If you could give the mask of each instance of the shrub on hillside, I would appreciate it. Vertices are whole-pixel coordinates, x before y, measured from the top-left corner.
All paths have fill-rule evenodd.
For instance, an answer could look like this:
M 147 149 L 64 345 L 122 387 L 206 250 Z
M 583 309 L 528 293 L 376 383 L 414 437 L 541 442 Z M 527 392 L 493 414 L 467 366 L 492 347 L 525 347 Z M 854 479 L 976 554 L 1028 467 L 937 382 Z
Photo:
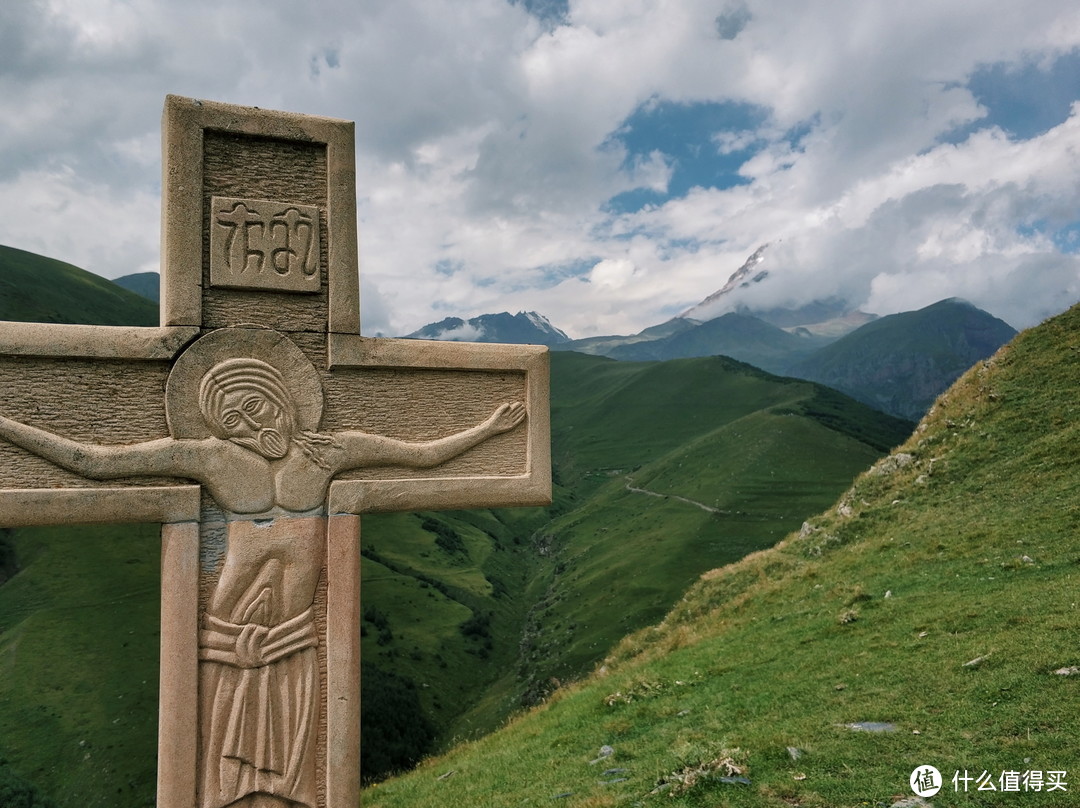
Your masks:
M 452 555 L 465 555 L 467 551 L 466 545 L 461 537 L 453 528 L 430 517 L 424 517 L 421 522 L 421 528 L 435 535 L 435 543 L 439 548 Z

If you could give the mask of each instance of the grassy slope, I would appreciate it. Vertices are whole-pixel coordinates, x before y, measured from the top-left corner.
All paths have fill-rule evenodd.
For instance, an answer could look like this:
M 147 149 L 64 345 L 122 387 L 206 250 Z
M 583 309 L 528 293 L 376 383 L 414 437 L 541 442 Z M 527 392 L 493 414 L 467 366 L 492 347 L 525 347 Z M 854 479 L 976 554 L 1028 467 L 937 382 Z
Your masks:
M 554 454 L 560 476 L 579 496 L 575 506 L 542 528 L 539 547 L 555 561 L 532 586 L 538 598 L 523 636 L 521 676 L 526 685 L 525 703 L 584 673 L 626 633 L 658 620 L 701 572 L 769 546 L 836 497 L 857 473 L 910 433 L 910 423 L 888 418 L 811 383 L 774 377 L 723 356 L 661 363 L 629 363 L 571 354 L 556 354 L 553 371 Z
M 605 653 L 625 634 L 659 618 L 701 571 L 767 545 L 836 496 L 853 474 L 899 439 L 904 427 L 807 383 L 773 378 L 724 357 L 657 364 L 634 364 L 561 353 L 552 359 L 557 469 L 565 484 L 557 488 L 557 506 L 548 510 L 369 516 L 364 519 L 364 598 L 389 618 L 388 632 L 365 620 L 364 664 L 391 670 L 417 686 L 419 701 L 444 739 L 490 730 L 516 707 L 526 686 L 547 690 L 551 677 L 577 676 Z M 40 562 L 56 540 L 51 530 L 19 531 L 22 580 L 49 575 L 108 579 L 109 554 L 95 550 L 62 556 L 50 571 Z M 0 627 L 0 660 L 12 675 L 0 681 L 0 700 L 17 704 L 36 689 L 37 670 L 7 640 L 25 627 L 16 621 Z M 47 734 L 37 732 L 21 761 L 59 798 L 82 794 L 40 768 L 51 753 Z M 675 499 L 663 500 L 626 491 L 623 476 L 610 476 L 613 469 L 632 474 L 636 486 L 715 502 L 734 513 L 719 517 Z M 143 756 L 124 754 L 125 762 L 144 774 L 127 780 L 134 789 L 152 781 L 151 744 L 140 736 Z M 432 517 L 461 536 L 462 551 L 446 552 L 422 523 Z M 111 720 L 93 695 L 88 702 L 65 701 L 64 714 L 90 713 L 104 726 Z M 150 592 L 157 590 L 156 569 L 128 568 L 128 584 Z M 54 637 L 63 612 L 55 610 L 35 615 L 37 634 Z M 95 549 L 103 540 L 94 530 L 66 529 L 65 541 Z M 517 657 L 528 606 L 540 601 L 527 623 L 538 630 L 527 638 L 523 669 Z M 131 544 L 145 527 L 114 527 L 108 541 Z M 472 618 L 491 618 L 485 630 L 466 637 L 461 625 Z M 90 693 L 110 693 L 111 683 L 83 686 Z M 707 488 L 724 487 L 723 503 Z M 98 669 L 82 664 L 84 681 Z M 69 667 L 79 667 L 81 657 L 72 653 Z M 763 408 L 772 408 L 769 417 L 753 418 Z M 63 320 L 82 318 L 68 309 Z M 634 585 L 614 587 L 619 578 Z
M 594 485 L 598 483 L 597 472 L 629 471 L 736 419 L 767 408 L 810 417 L 884 451 L 908 434 L 912 424 L 880 414 L 820 386 L 804 381 L 774 377 L 748 365 L 723 356 L 644 363 L 624 362 L 572 353 L 552 354 L 553 455 L 563 480 L 576 484 L 590 477 Z
M 671 363 L 628 363 L 570 353 L 553 354 L 552 404 L 557 477 L 562 481 L 554 508 L 545 511 L 465 512 L 440 515 L 466 538 L 473 523 L 468 555 L 449 557 L 411 515 L 365 518 L 364 601 L 390 617 L 392 638 L 370 630 L 364 638 L 364 660 L 399 672 L 420 685 L 420 699 L 445 739 L 491 730 L 522 702 L 540 697 L 557 682 L 583 674 L 624 635 L 658 619 L 702 571 L 770 545 L 841 492 L 855 474 L 911 431 L 909 423 L 892 420 L 807 382 L 779 379 L 723 357 Z M 707 499 L 719 485 L 731 514 L 718 516 L 679 500 L 645 496 L 626 490 L 626 474 L 660 492 Z M 466 619 L 491 614 L 490 644 L 463 637 L 459 627 Z M 856 438 L 823 426 L 840 418 Z M 447 585 L 449 592 L 431 588 L 431 579 Z M 753 418 L 769 406 L 778 414 Z
M 513 696 L 497 684 L 507 670 L 513 669 L 522 625 L 528 604 L 525 594 L 536 563 L 528 538 L 528 529 L 517 525 L 501 511 L 459 511 L 436 514 L 382 514 L 365 516 L 362 534 L 363 603 L 387 616 L 391 638 L 383 637 L 374 625 L 368 625 L 361 643 L 364 664 L 390 670 L 418 684 L 421 705 L 442 736 L 451 737 L 490 730 L 513 707 Z M 423 518 L 434 519 L 458 533 L 467 550 L 451 554 L 436 545 L 434 534 L 422 527 Z M 460 626 L 473 617 L 491 617 L 487 630 L 466 637 Z
M 154 303 L 101 277 L 71 265 L 21 250 L 0 245 L 0 320 L 39 322 L 158 326 L 158 310 Z
M 0 754 L 17 771 L 57 800 L 76 800 L 79 806 L 145 805 L 153 802 L 156 760 L 159 599 L 159 547 L 157 526 L 85 527 L 77 529 L 45 528 L 13 532 L 23 569 L 0 589 Z
M 908 791 L 907 778 L 916 765 L 933 764 L 950 780 L 953 772 L 1064 771 L 1077 780 L 1075 728 L 1077 678 L 1054 675 L 1053 670 L 1080 663 L 1076 642 L 1080 515 L 1075 450 L 1080 434 L 1075 397 L 1075 357 L 1080 348 L 1080 308 L 1023 334 L 993 359 L 969 371 L 937 404 L 902 450 L 913 462 L 883 461 L 859 478 L 838 504 L 778 546 L 703 576 L 662 624 L 628 637 L 595 675 L 497 733 L 365 792 L 365 806 L 499 806 L 549 803 L 557 795 L 564 806 L 668 805 L 839 806 L 886 805 Z M 955 794 L 949 781 L 934 805 L 1071 805 L 1080 781 L 1053 792 Z M 683 791 L 675 784 L 660 796 L 648 796 L 658 782 L 692 769 L 715 770 L 725 757 L 742 766 L 751 785 L 724 784 L 705 776 Z M 898 731 L 878 734 L 851 731 L 842 725 L 860 721 L 891 721 Z M 589 766 L 603 743 L 616 750 L 605 763 Z M 605 766 L 625 770 L 603 776 Z M 794 761 L 786 748 L 803 751 Z

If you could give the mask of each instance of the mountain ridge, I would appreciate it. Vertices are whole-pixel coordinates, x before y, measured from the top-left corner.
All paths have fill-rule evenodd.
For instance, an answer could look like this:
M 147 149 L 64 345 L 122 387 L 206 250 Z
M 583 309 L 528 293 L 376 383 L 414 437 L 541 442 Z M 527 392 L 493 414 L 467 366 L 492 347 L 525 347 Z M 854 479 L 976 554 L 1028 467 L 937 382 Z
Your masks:
M 828 385 L 881 410 L 906 418 L 919 418 L 929 407 L 935 398 L 970 366 L 988 357 L 1017 334 L 1015 329 L 965 300 L 950 298 L 915 311 L 886 316 L 865 325 L 789 366 L 786 372 Z
M 406 338 L 475 342 L 556 345 L 567 342 L 571 339 L 542 315 L 532 311 L 520 311 L 512 316 L 509 312 L 481 315 L 464 320 L 457 317 L 448 317 L 441 321 L 427 325 L 407 335 Z
M 156 272 L 142 272 L 125 275 L 114 279 L 113 283 L 157 303 L 160 301 L 160 274 Z
M 966 301 L 951 297 L 918 310 L 880 317 L 845 310 L 841 304 L 826 302 L 800 310 L 774 310 L 767 314 L 777 323 L 792 323 L 830 313 L 839 315 L 821 322 L 782 327 L 745 311 L 730 311 L 704 322 L 677 317 L 629 336 L 611 336 L 549 342 L 550 349 L 559 352 L 574 351 L 626 361 L 663 361 L 680 358 L 725 355 L 778 375 L 789 375 L 826 384 L 892 416 L 915 420 L 971 364 L 987 357 L 1017 333 L 1010 325 Z M 409 336 L 420 336 L 470 327 L 460 319 L 450 318 Z M 504 330 L 500 335 L 513 341 L 513 335 Z

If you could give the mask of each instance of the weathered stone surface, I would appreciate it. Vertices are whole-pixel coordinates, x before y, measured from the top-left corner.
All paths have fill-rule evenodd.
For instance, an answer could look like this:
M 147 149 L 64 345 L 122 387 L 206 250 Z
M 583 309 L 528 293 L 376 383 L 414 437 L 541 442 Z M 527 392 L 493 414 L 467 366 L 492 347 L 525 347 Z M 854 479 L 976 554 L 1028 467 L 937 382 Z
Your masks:
M 166 101 L 161 329 L 131 329 L 0 324 L 0 525 L 132 520 L 164 522 L 158 806 L 214 808 L 247 804 L 266 795 L 311 808 L 356 805 L 359 779 L 359 513 L 377 510 L 542 504 L 551 500 L 546 348 L 366 339 L 359 336 L 352 128 L 350 123 L 169 97 Z

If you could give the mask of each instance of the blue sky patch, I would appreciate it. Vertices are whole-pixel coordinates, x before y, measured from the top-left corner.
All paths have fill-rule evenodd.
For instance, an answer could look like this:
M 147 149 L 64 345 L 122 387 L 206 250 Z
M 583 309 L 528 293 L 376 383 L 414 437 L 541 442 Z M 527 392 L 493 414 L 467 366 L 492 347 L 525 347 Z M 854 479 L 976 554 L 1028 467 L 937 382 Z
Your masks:
M 434 267 L 435 272 L 440 275 L 447 277 L 451 276 L 464 269 L 464 263 L 459 260 L 443 258 L 437 261 Z
M 671 194 L 661 192 L 648 188 L 637 188 L 614 195 L 603 208 L 608 211 L 616 214 L 637 212 L 651 206 L 658 206 L 671 197 Z
M 980 104 L 989 111 L 986 117 L 954 130 L 940 139 L 945 142 L 962 143 L 971 133 L 990 126 L 998 126 L 1014 139 L 1025 140 L 1042 134 L 1065 121 L 1069 116 L 1072 102 L 1080 98 L 1080 49 L 1075 49 L 1059 57 L 1045 69 L 1030 63 L 1020 64 L 1000 62 L 982 66 L 976 70 L 966 85 Z
M 1038 235 L 1048 236 L 1057 249 L 1064 253 L 1075 254 L 1080 253 L 1080 222 L 1058 223 L 1052 223 L 1045 218 L 1040 218 L 1033 221 L 1017 226 L 1016 231 L 1021 235 L 1027 237 Z
M 585 276 L 602 259 L 598 256 L 591 256 L 570 261 L 543 265 L 535 268 L 538 278 L 531 279 L 529 283 L 521 288 L 538 289 L 544 289 L 556 286 L 567 278 Z
M 1080 253 L 1080 222 L 1074 222 L 1056 230 L 1051 237 L 1056 247 L 1064 253 L 1076 254 Z
M 754 134 L 768 118 L 768 110 L 755 105 L 735 102 L 682 103 L 652 99 L 636 109 L 610 138 L 606 146 L 616 143 L 627 149 L 623 169 L 630 171 L 635 163 L 659 151 L 673 169 L 667 193 L 641 188 L 622 193 L 610 199 L 606 208 L 616 213 L 634 212 L 650 204 L 658 205 L 670 198 L 683 196 L 693 187 L 724 189 L 749 182 L 738 174 L 739 166 L 767 144 Z
M 569 11 L 569 0 L 510 0 L 511 4 L 523 6 L 531 14 L 540 20 L 552 24 L 559 24 L 565 21 Z

